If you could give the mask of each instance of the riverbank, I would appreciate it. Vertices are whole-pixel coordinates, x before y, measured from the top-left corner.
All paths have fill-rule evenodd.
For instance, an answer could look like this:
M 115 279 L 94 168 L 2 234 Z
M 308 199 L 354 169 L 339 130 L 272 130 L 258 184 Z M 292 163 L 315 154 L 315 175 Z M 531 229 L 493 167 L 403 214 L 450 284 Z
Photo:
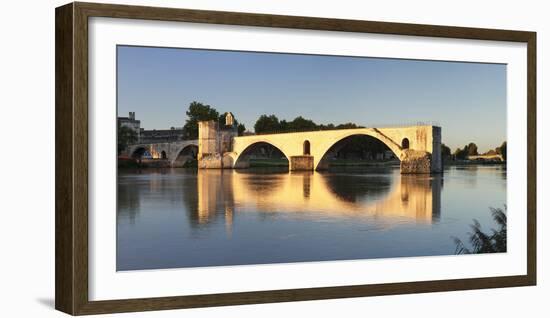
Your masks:
M 400 164 L 399 160 L 370 161 L 368 160 L 340 159 L 336 160 L 330 160 L 330 167 L 378 167 L 399 166 Z M 165 159 L 143 159 L 138 161 L 133 159 L 119 158 L 118 161 L 118 168 L 171 168 L 170 161 Z M 506 165 L 506 161 L 494 160 L 445 160 L 442 166 L 461 166 L 484 165 Z M 250 159 L 250 167 L 262 168 L 271 167 L 288 167 L 288 160 L 284 159 Z M 183 168 L 197 168 L 197 160 L 190 160 L 181 166 Z
M 443 161 L 443 166 L 463 166 L 482 165 L 506 165 L 506 161 L 494 160 L 447 160 Z
M 118 158 L 117 165 L 118 168 L 126 169 L 145 168 L 174 168 L 169 160 L 165 159 L 144 159 L 138 160 L 127 158 Z M 197 160 L 188 160 L 182 165 L 177 168 L 197 168 L 198 164 L 197 165 Z

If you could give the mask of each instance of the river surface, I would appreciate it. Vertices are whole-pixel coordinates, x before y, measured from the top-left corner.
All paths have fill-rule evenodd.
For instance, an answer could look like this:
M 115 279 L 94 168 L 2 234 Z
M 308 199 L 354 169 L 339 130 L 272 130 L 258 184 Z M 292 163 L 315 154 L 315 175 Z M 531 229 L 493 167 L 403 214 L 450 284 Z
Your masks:
M 489 207 L 502 208 L 506 202 L 506 170 L 504 166 L 479 165 L 448 167 L 441 176 L 417 175 L 400 175 L 398 167 L 340 169 L 324 172 L 292 172 L 273 168 L 240 170 L 148 169 L 119 171 L 118 180 L 117 245 L 117 270 L 128 270 L 319 261 L 420 256 L 447 255 L 454 254 L 456 246 L 453 237 L 457 237 L 467 244 L 472 219 L 477 219 L 486 231 L 496 227 L 491 217 Z

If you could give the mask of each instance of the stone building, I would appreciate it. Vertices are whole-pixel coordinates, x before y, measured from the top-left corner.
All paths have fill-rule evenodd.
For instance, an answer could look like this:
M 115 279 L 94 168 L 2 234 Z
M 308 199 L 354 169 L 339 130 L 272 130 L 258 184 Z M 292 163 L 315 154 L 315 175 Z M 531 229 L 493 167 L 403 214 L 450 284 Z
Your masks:
M 184 140 L 184 132 L 183 128 L 177 128 L 173 127 L 169 129 L 165 129 L 157 130 L 156 129 L 150 130 L 141 129 L 141 136 L 140 143 L 159 143 L 174 142 Z
M 137 136 L 138 144 L 141 140 L 140 136 L 141 130 L 140 124 L 140 120 L 136 120 L 135 117 L 135 112 L 129 112 L 129 116 L 127 117 L 118 117 L 117 120 L 119 129 L 121 127 L 126 127 L 136 132 Z
M 129 112 L 129 117 L 118 117 L 118 127 L 127 127 L 131 129 L 136 132 L 138 139 L 136 143 L 159 143 L 174 142 L 184 140 L 184 133 L 183 128 L 177 127 L 179 128 L 173 127 L 169 129 L 164 129 L 156 130 L 158 129 L 147 130 L 141 127 L 140 120 L 135 120 L 135 112 Z

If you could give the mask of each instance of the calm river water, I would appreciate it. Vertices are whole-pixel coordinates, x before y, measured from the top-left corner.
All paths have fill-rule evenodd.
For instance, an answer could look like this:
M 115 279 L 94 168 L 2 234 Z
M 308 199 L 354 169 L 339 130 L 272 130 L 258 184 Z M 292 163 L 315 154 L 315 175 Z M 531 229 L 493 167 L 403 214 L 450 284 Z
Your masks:
M 454 236 L 467 242 L 472 219 L 478 219 L 486 231 L 495 227 L 488 207 L 503 207 L 506 202 L 506 172 L 503 166 L 479 166 L 448 167 L 442 176 L 416 175 L 400 175 L 398 167 L 335 170 L 326 172 L 296 173 L 278 169 L 218 170 L 171 169 L 161 170 L 119 171 L 118 189 L 117 240 L 117 270 L 126 270 L 251 264 L 439 255 L 455 254 Z

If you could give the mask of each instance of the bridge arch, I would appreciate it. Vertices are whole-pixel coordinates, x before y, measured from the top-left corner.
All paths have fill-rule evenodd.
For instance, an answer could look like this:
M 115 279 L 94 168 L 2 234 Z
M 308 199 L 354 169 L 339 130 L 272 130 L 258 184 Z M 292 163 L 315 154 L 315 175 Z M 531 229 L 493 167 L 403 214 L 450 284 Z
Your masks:
M 130 157 L 134 159 L 141 159 L 146 152 L 149 152 L 150 154 L 150 150 L 148 147 L 144 146 L 137 146 L 130 150 Z
M 249 163 L 245 162 L 247 153 L 248 154 L 255 149 L 254 148 L 258 147 L 262 145 L 268 145 L 274 148 L 283 154 L 286 160 L 290 163 L 290 156 L 284 151 L 284 147 L 278 145 L 272 142 L 267 141 L 263 140 L 259 140 L 251 143 L 245 147 L 242 151 L 238 153 L 236 158 L 234 160 L 234 167 L 236 168 L 247 167 Z
M 392 140 L 384 136 L 380 136 L 376 132 L 364 131 L 360 132 L 354 131 L 350 131 L 349 133 L 341 135 L 327 143 L 323 146 L 318 149 L 315 154 L 314 165 L 314 170 L 320 170 L 328 168 L 329 152 L 332 148 L 340 143 L 342 148 L 346 145 L 341 142 L 347 139 L 356 136 L 366 136 L 374 139 L 379 141 L 383 144 L 400 160 L 402 159 L 403 148 Z
M 178 167 L 183 166 L 189 161 L 195 159 L 197 159 L 198 150 L 198 146 L 194 144 L 186 144 L 188 145 L 184 145 L 175 151 L 173 159 L 171 161 L 172 166 L 174 167 Z

